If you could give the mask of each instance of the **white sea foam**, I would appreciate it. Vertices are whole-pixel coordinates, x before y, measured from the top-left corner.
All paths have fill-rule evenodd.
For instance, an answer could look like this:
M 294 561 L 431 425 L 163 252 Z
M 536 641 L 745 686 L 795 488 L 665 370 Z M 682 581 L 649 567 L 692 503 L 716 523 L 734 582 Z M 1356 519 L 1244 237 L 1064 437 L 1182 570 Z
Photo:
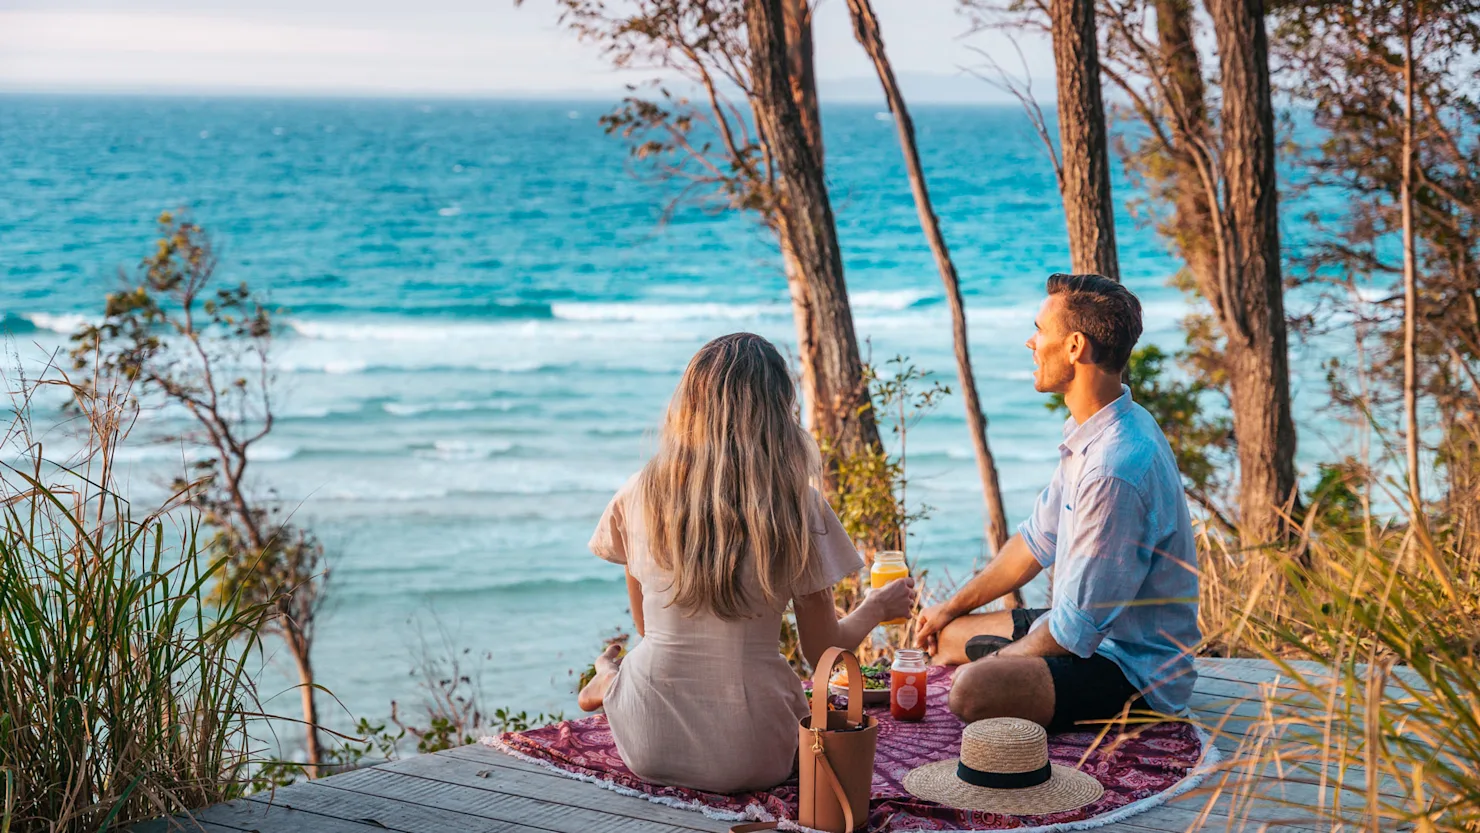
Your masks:
M 395 416 L 414 416 L 436 412 L 461 412 L 481 410 L 508 411 L 514 406 L 511 400 L 460 400 L 445 402 L 428 402 L 416 403 L 394 402 L 385 403 L 381 406 L 384 411 Z
M 458 497 L 563 495 L 568 493 L 585 491 L 604 492 L 614 491 L 622 485 L 622 478 L 569 478 L 547 481 L 523 479 L 515 476 L 501 479 L 496 485 L 472 483 L 462 487 L 389 487 L 375 483 L 337 483 L 316 491 L 309 499 L 348 502 L 407 502 L 441 500 Z
M 293 419 L 321 419 L 337 415 L 343 415 L 359 413 L 363 406 L 356 401 L 340 406 L 301 406 L 280 408 L 276 412 L 280 418 Z
M 315 419 L 328 417 L 336 411 L 329 407 L 300 407 L 294 408 L 280 409 L 276 414 L 281 418 L 304 419 Z
M 93 323 L 94 319 L 78 314 L 54 314 L 37 312 L 22 315 L 38 328 L 64 334 L 71 334 L 89 323 Z
M 450 325 L 445 322 L 426 324 L 404 323 L 396 324 L 377 322 L 333 322 L 313 320 L 292 319 L 286 323 L 301 338 L 326 341 L 347 342 L 443 342 L 466 336 L 466 325 Z
M 515 447 L 511 441 L 498 440 L 486 441 L 438 440 L 433 443 L 433 447 L 429 449 L 419 449 L 414 452 L 415 456 L 425 459 L 453 461 L 472 461 L 486 459 L 496 454 L 506 453 Z
M 791 310 L 789 304 L 782 303 L 762 304 L 683 303 L 665 304 L 633 303 L 574 303 L 552 303 L 552 312 L 555 318 L 570 321 L 636 321 L 651 322 L 717 320 L 728 321 L 790 316 Z
M 121 463 L 155 462 L 192 463 L 212 458 L 211 452 L 200 447 L 171 444 L 162 444 L 158 445 L 123 445 L 114 450 L 113 461 Z
M 849 292 L 850 306 L 860 310 L 904 310 L 928 299 L 937 298 L 934 294 L 926 291 L 913 289 L 901 289 L 897 290 L 858 290 Z
M 114 462 L 123 464 L 144 463 L 162 463 L 189 464 L 211 459 L 215 452 L 205 447 L 172 443 L 145 444 L 124 444 L 114 449 L 112 456 Z M 260 462 L 278 462 L 292 459 L 302 450 L 295 446 L 264 444 L 249 446 L 248 455 L 249 460 Z M 72 459 L 84 451 L 72 442 L 62 443 L 49 443 L 45 446 L 47 459 L 62 461 Z
M 374 484 L 367 484 L 363 486 L 334 486 L 323 489 L 313 494 L 312 499 L 331 501 L 362 502 L 384 501 L 389 502 L 405 502 L 431 500 L 446 498 L 450 493 L 449 489 L 429 488 L 392 488 Z
M 327 361 L 319 369 L 326 374 L 351 374 L 364 372 L 368 367 L 368 363 L 362 360 L 351 359 L 347 360 Z
M 248 447 L 248 459 L 252 461 L 265 462 L 279 462 L 291 459 L 299 453 L 300 449 L 294 446 L 278 446 L 267 444 L 259 444 Z

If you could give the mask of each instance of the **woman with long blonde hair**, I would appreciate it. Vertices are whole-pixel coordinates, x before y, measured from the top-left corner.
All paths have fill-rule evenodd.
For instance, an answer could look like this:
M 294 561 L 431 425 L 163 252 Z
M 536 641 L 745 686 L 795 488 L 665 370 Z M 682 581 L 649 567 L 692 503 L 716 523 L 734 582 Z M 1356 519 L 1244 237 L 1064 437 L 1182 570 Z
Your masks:
M 828 647 L 855 648 L 881 621 L 908 616 L 915 600 L 913 580 L 901 579 L 870 594 L 859 608 L 839 621 L 833 599 L 833 584 L 860 569 L 863 564 L 831 508 L 810 484 L 820 469 L 817 447 L 798 420 L 795 389 L 785 362 L 770 341 L 745 332 L 710 341 L 692 358 L 669 405 L 655 456 L 610 502 L 589 545 L 594 554 L 625 567 L 634 623 L 642 641 L 619 663 L 615 647 L 597 658 L 597 675 L 579 694 L 582 709 L 605 708 L 620 757 L 637 776 L 655 783 L 721 792 L 767 789 L 785 780 L 792 771 L 797 745 L 797 720 L 807 711 L 800 682 L 779 650 L 783 611 L 793 604 L 803 655 L 814 664 Z

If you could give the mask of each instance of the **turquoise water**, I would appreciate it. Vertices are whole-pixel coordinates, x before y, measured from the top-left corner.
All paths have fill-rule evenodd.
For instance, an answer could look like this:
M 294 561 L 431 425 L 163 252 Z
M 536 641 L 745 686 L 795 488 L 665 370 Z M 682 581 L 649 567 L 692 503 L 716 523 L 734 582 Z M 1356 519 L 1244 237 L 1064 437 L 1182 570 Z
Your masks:
M 316 661 L 321 680 L 353 714 L 386 715 L 391 699 L 413 700 L 410 653 L 442 623 L 454 645 L 487 655 L 481 680 L 490 702 L 528 708 L 573 708 L 570 670 L 586 665 L 604 635 L 627 620 L 620 570 L 591 556 L 583 546 L 610 493 L 643 462 L 667 397 L 688 357 L 706 338 L 743 328 L 791 344 L 790 310 L 772 241 L 746 218 L 685 207 L 663 222 L 673 189 L 634 172 L 619 141 L 601 133 L 602 103 L 231 100 L 10 97 L 0 110 L 0 320 L 12 336 L 5 349 L 32 367 L 82 319 L 99 314 L 102 296 L 151 246 L 158 212 L 183 206 L 214 233 L 222 258 L 221 279 L 246 281 L 291 310 L 276 355 L 282 420 L 253 463 L 259 486 L 279 491 L 329 544 L 333 557 L 332 600 L 320 626 Z M 1012 521 L 1020 519 L 1053 469 L 1060 422 L 1032 389 L 1026 340 L 1046 275 L 1069 269 L 1063 221 L 1051 168 L 1022 115 L 1014 108 L 922 107 L 915 113 L 926 172 L 963 281 L 978 374 Z M 863 106 L 825 110 L 827 159 L 857 327 L 878 360 L 901 353 L 952 381 L 954 366 L 938 276 L 921 236 L 888 115 Z M 960 577 L 983 555 L 980 495 L 960 401 L 953 397 L 909 434 L 911 494 L 935 508 L 910 544 L 924 565 Z M 1146 304 L 1147 340 L 1175 349 L 1185 301 L 1165 284 L 1178 265 L 1123 205 L 1117 219 L 1123 277 Z M 143 502 L 182 461 L 182 449 L 138 444 L 125 450 L 129 488 Z M 1313 364 L 1297 356 L 1296 399 L 1311 414 L 1323 383 Z M 156 434 L 180 424 L 178 414 L 150 414 Z M 1117 178 L 1116 194 L 1129 202 L 1131 186 Z M 1329 450 L 1305 441 L 1303 459 Z M 287 671 L 285 657 L 273 657 L 271 675 Z M 277 702 L 291 714 L 296 696 Z

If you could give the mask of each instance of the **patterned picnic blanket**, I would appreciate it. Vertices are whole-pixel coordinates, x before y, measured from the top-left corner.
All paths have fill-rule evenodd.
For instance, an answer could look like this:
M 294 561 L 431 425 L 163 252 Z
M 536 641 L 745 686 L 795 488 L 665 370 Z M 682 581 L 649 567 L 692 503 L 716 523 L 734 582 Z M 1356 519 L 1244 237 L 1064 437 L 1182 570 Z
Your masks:
M 1059 733 L 1049 737 L 1049 755 L 1054 763 L 1079 768 L 1095 776 L 1105 787 L 1103 798 L 1079 810 L 1040 816 L 1015 816 L 953 809 L 912 797 L 901 785 L 905 776 L 915 766 L 957 756 L 963 724 L 946 708 L 953 668 L 931 668 L 925 721 L 901 722 L 891 719 L 887 706 L 867 709 L 880 723 L 868 829 L 872 831 L 968 831 L 1013 829 L 1022 832 L 1094 828 L 1141 812 L 1195 786 L 1199 762 L 1211 763 L 1212 749 L 1204 762 L 1204 740 L 1196 728 L 1179 722 L 1132 727 L 1123 734 L 1111 733 L 1096 747 L 1094 732 Z M 798 787 L 794 779 L 768 791 L 728 795 L 650 784 L 635 777 L 620 760 L 604 714 L 521 732 L 482 738 L 482 742 L 565 775 L 662 804 L 694 810 L 719 819 L 769 821 L 795 819 Z

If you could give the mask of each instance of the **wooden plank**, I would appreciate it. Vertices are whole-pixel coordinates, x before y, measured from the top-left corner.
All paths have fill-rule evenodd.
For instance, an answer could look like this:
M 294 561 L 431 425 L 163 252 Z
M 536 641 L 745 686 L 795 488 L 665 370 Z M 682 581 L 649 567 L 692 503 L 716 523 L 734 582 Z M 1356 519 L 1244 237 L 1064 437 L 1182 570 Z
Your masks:
M 380 769 L 553 804 L 662 823 L 704 831 L 726 831 L 730 823 L 710 819 L 697 812 L 672 808 L 634 797 L 621 795 L 594 785 L 569 779 L 511 757 L 486 746 L 473 745 L 432 755 L 425 755 L 384 765 Z M 515 763 L 518 767 L 499 766 L 505 762 Z M 466 749 L 463 755 L 453 754 Z
M 1200 677 L 1258 684 L 1275 683 L 1281 687 L 1301 687 L 1290 672 L 1295 672 L 1305 681 L 1323 686 L 1338 679 L 1338 675 L 1332 673 L 1330 666 L 1310 661 L 1289 660 L 1290 671 L 1285 670 L 1271 661 L 1260 659 L 1199 659 L 1194 663 Z M 1417 672 L 1408 667 L 1398 666 L 1389 670 L 1390 676 L 1415 689 L 1426 690 L 1428 686 Z M 1407 696 L 1399 682 L 1387 683 L 1386 693 L 1390 696 Z M 1359 665 L 1359 675 L 1365 680 L 1365 667 Z
M 214 826 L 231 829 L 264 833 L 302 833 L 308 831 L 327 833 L 374 833 L 383 829 L 371 823 L 347 820 L 329 815 L 323 815 L 278 804 L 269 804 L 264 796 L 226 802 L 195 813 L 196 819 Z M 277 790 L 277 797 L 284 798 L 293 787 Z
M 1338 816 L 1348 824 L 1357 826 L 1366 808 L 1365 794 L 1354 790 L 1338 790 L 1333 785 L 1323 789 L 1317 784 L 1291 780 L 1259 779 L 1252 781 L 1236 779 L 1226 783 L 1214 777 L 1187 797 L 1184 803 L 1201 808 L 1195 802 L 1215 801 L 1214 808 L 1218 815 L 1260 821 L 1279 821 L 1324 829 Z M 1394 801 L 1391 797 L 1381 796 L 1384 806 L 1391 806 Z
M 529 789 L 545 789 L 561 803 L 570 800 L 604 802 L 611 800 L 603 797 L 625 798 L 588 784 L 563 777 L 485 746 L 474 744 L 438 753 L 438 757 L 461 759 L 464 764 L 482 768 L 496 769 L 530 779 Z M 1161 820 L 1161 824 L 1148 826 L 1139 823 L 1140 816 L 1105 829 L 1109 831 L 1125 831 L 1129 833 L 1181 833 L 1185 826 L 1171 826 L 1191 820 L 1196 814 L 1189 810 L 1180 809 Z M 726 831 L 730 823 L 710 820 L 695 812 L 671 810 L 714 825 L 705 830 Z M 649 808 L 666 809 L 638 799 L 627 799 Z M 541 785 L 540 780 L 557 782 L 550 785 Z
M 523 833 L 542 829 L 537 826 L 490 819 L 471 814 L 406 802 L 381 796 L 337 789 L 327 785 L 331 778 L 304 784 L 285 797 L 279 790 L 277 806 L 325 817 L 363 824 L 355 833 L 365 833 L 363 825 L 404 833 Z M 268 799 L 252 796 L 246 802 L 266 804 Z M 297 828 L 282 827 L 277 829 L 318 830 L 310 826 Z
M 460 757 L 467 763 L 492 769 L 503 769 L 535 779 L 543 778 L 563 782 L 562 786 L 546 788 L 560 790 L 563 802 L 565 795 L 588 793 L 594 786 L 559 776 L 485 746 L 471 745 L 449 750 L 438 755 L 449 757 Z M 1155 830 L 1167 833 L 1179 833 L 1199 816 L 1206 798 L 1196 798 L 1190 806 L 1186 802 L 1155 818 L 1155 823 L 1142 822 L 1142 816 L 1133 817 L 1128 823 L 1144 830 Z M 1209 826 L 1225 826 L 1229 824 L 1228 811 L 1231 802 L 1230 797 L 1225 795 L 1217 803 L 1211 813 Z M 1258 814 L 1261 818 L 1288 819 L 1292 814 L 1282 807 L 1273 805 L 1265 808 L 1265 812 Z M 530 788 L 540 789 L 537 779 Z M 1118 825 L 1106 830 L 1120 830 L 1122 826 Z M 726 826 L 722 824 L 715 829 L 724 830 Z
M 583 833 L 598 830 L 608 833 L 637 833 L 661 828 L 674 831 L 727 830 L 729 825 L 704 828 L 696 826 L 678 827 L 645 818 L 620 815 L 549 801 L 544 801 L 396 772 L 377 767 L 346 774 L 322 782 L 324 787 L 348 791 L 356 795 L 373 795 L 420 807 L 463 813 L 492 821 L 527 826 L 559 833 Z M 694 813 L 695 820 L 703 820 L 704 816 Z M 588 789 L 600 789 L 587 784 Z
M 158 819 L 134 825 L 129 828 L 130 833 L 240 833 L 242 828 L 225 826 L 217 823 L 207 822 L 182 816 Z
M 1193 830 L 1210 830 L 1257 831 L 1261 830 L 1282 831 L 1286 833 L 1313 833 L 1320 828 L 1310 823 L 1280 824 L 1267 820 L 1258 820 L 1243 818 L 1231 818 L 1227 813 L 1226 802 L 1219 802 L 1212 811 L 1204 813 L 1201 805 L 1185 802 L 1163 804 L 1133 817 L 1127 821 L 1142 827 L 1170 833 L 1182 833 Z M 1107 831 L 1120 830 L 1119 824 L 1103 828 Z
M 400 761 L 213 807 L 198 814 L 199 825 L 185 819 L 160 820 L 133 828 L 143 833 L 200 830 L 204 833 L 288 832 L 359 833 L 388 830 L 404 833 L 583 833 L 587 830 L 618 832 L 720 833 L 729 825 L 693 812 L 664 807 L 561 776 L 487 747 L 475 745 Z M 1333 768 L 1326 786 L 1319 785 L 1323 761 L 1228 763 L 1199 791 L 1105 829 L 1113 833 L 1176 833 L 1196 827 L 1206 830 L 1282 830 L 1303 833 L 1328 827 L 1316 807 L 1340 798 L 1347 817 L 1364 812 L 1365 771 L 1349 767 L 1338 783 Z M 1310 732 L 1314 751 L 1324 702 L 1310 695 L 1271 662 L 1251 659 L 1198 659 L 1199 679 L 1192 702 L 1195 718 L 1218 729 L 1213 742 L 1229 758 L 1261 724 L 1271 681 L 1282 701 L 1273 706 L 1287 740 L 1300 741 L 1291 733 Z M 1313 661 L 1297 661 L 1291 665 L 1314 680 L 1331 679 L 1329 671 Z M 1383 802 L 1402 801 L 1402 786 L 1385 776 L 1378 783 Z M 1390 685 L 1389 694 L 1406 696 L 1399 686 Z M 1411 672 L 1398 671 L 1409 682 L 1417 680 Z
M 1340 781 L 1351 789 L 1365 792 L 1367 769 L 1360 766 L 1348 766 L 1338 780 L 1336 763 L 1297 758 L 1302 750 L 1321 755 L 1326 747 L 1319 725 L 1322 715 L 1317 712 L 1292 707 L 1276 707 L 1271 714 L 1280 722 L 1274 738 L 1264 738 L 1266 756 L 1280 749 L 1280 764 L 1269 761 L 1256 765 L 1265 777 L 1275 779 L 1282 777 L 1281 765 L 1302 779 L 1313 780 L 1319 778 L 1322 767 L 1326 767 L 1331 781 Z M 1197 716 L 1213 736 L 1214 744 L 1228 761 L 1251 753 L 1242 746 L 1263 721 L 1263 707 L 1255 703 L 1219 700 L 1203 703 L 1201 695 L 1194 695 L 1193 702 Z M 1407 796 L 1404 785 L 1389 775 L 1383 774 L 1378 779 L 1378 792 L 1395 797 Z M 1255 771 L 1256 764 L 1251 763 L 1239 768 L 1244 771 Z

